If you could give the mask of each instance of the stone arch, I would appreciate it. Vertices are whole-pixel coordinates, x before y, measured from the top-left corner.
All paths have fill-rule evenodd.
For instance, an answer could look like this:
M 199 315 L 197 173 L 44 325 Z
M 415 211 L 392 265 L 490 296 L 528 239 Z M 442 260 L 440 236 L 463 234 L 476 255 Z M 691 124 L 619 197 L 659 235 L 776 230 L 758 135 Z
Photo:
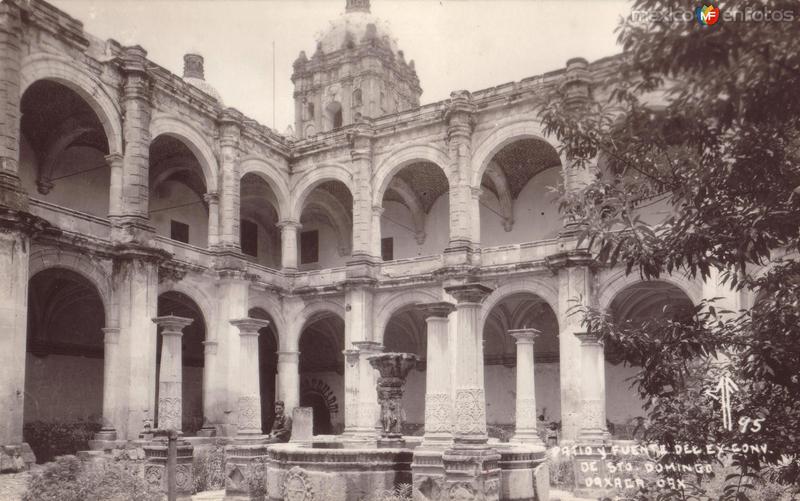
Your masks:
M 65 269 L 76 273 L 87 279 L 95 288 L 103 303 L 107 327 L 118 327 L 118 320 L 113 300 L 113 288 L 111 278 L 108 272 L 85 255 L 70 251 L 50 249 L 40 249 L 31 253 L 29 265 L 29 279 L 41 272 L 54 268 Z
M 340 164 L 324 164 L 308 170 L 299 177 L 292 184 L 291 191 L 293 200 L 292 204 L 292 208 L 288 216 L 294 220 L 299 220 L 302 212 L 304 202 L 312 190 L 321 184 L 327 181 L 340 181 L 347 187 L 351 194 L 354 192 L 354 188 L 350 171 L 344 166 Z
M 386 189 L 394 176 L 405 167 L 416 162 L 429 162 L 435 164 L 441 169 L 448 181 L 448 185 L 452 188 L 455 178 L 449 167 L 450 161 L 445 151 L 433 145 L 427 144 L 418 144 L 405 147 L 390 154 L 380 163 L 375 171 L 373 186 L 373 206 L 381 206 Z
M 478 328 L 479 332 L 483 332 L 486 320 L 492 309 L 506 298 L 515 294 L 523 293 L 527 293 L 535 295 L 541 298 L 552 310 L 556 315 L 556 319 L 560 322 L 558 315 L 558 290 L 556 285 L 553 280 L 544 279 L 541 277 L 531 276 L 518 280 L 513 280 L 505 283 L 497 288 L 487 297 L 482 306 Z
M 286 179 L 278 167 L 262 158 L 252 155 L 248 155 L 243 158 L 240 163 L 240 181 L 246 174 L 251 173 L 259 176 L 269 185 L 276 197 L 278 204 L 277 209 L 279 221 L 285 219 L 289 212 L 290 198 L 290 194 Z
M 644 282 L 637 274 L 626 274 L 624 270 L 618 270 L 610 275 L 607 279 L 603 280 L 603 284 L 598 291 L 597 298 L 597 305 L 604 310 L 608 309 L 616 296 L 627 287 L 637 283 Z M 667 275 L 653 281 L 663 282 L 674 286 L 681 290 L 695 305 L 703 298 L 702 283 L 698 280 L 690 280 L 686 278 Z
M 473 151 L 471 172 L 472 172 L 471 186 L 480 187 L 483 176 L 490 162 L 501 149 L 511 143 L 523 139 L 536 139 L 544 142 L 557 149 L 556 145 L 546 135 L 540 122 L 528 119 L 518 119 L 497 128 L 481 141 Z M 562 165 L 566 162 L 561 154 Z
M 151 142 L 160 136 L 165 135 L 175 138 L 185 145 L 194 155 L 201 167 L 207 192 L 218 192 L 216 157 L 210 144 L 205 140 L 203 135 L 192 126 L 176 118 L 163 114 L 159 114 L 151 120 L 150 128 Z
M 159 286 L 158 297 L 168 292 L 176 292 L 182 294 L 194 302 L 199 309 L 205 323 L 206 327 L 205 335 L 206 341 L 210 341 L 212 336 L 216 329 L 212 329 L 208 326 L 214 325 L 215 316 L 215 302 L 203 288 L 179 280 L 178 282 L 164 283 Z
M 280 303 L 275 299 L 266 294 L 261 294 L 255 295 L 251 292 L 248 296 L 248 311 L 255 308 L 259 308 L 268 314 L 272 318 L 278 339 L 278 346 L 280 347 L 281 334 L 284 332 L 285 322 L 281 309 Z
M 35 82 L 41 80 L 49 80 L 62 84 L 78 94 L 93 110 L 103 126 L 109 147 L 109 153 L 123 154 L 122 139 L 121 111 L 118 105 L 118 97 L 110 95 L 101 81 L 92 75 L 76 66 L 73 61 L 67 58 L 50 54 L 36 53 L 23 59 L 21 67 L 21 77 L 20 96 Z
M 394 295 L 382 302 L 376 307 L 375 324 L 375 331 L 376 341 L 383 343 L 385 330 L 393 314 L 406 307 L 419 303 L 437 302 L 442 300 L 441 295 L 433 291 L 421 290 L 414 290 L 410 291 L 405 291 Z
M 347 215 L 347 208 L 342 205 L 335 197 L 321 190 L 309 195 L 303 210 L 319 210 L 323 215 L 323 219 L 327 221 L 333 229 L 337 239 L 339 255 L 342 256 L 348 255 L 351 251 L 352 233 L 352 221 Z

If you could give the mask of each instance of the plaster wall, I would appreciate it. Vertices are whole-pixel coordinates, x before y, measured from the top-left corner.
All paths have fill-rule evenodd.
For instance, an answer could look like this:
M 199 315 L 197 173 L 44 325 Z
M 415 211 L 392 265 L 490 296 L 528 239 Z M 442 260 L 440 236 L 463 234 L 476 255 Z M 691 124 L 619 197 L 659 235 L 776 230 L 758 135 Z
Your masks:
M 104 362 L 102 358 L 93 358 L 59 355 L 50 355 L 38 357 L 26 352 L 26 370 L 24 422 L 41 421 L 75 422 L 82 421 L 91 421 L 100 422 L 102 415 L 102 399 Z
M 435 201 L 425 219 L 425 229 L 426 237 L 422 245 L 418 244 L 415 238 L 415 227 L 411 213 L 405 206 L 397 202 L 384 202 L 385 210 L 381 218 L 381 238 L 393 237 L 394 253 L 394 259 L 400 259 L 441 254 L 449 242 L 449 197 L 447 191 Z
M 189 244 L 203 248 L 207 247 L 208 221 L 208 213 L 203 203 L 196 194 L 185 185 L 174 181 L 165 181 L 151 194 L 150 207 L 150 222 L 156 229 L 156 233 L 169 238 L 171 230 L 171 219 L 189 225 Z

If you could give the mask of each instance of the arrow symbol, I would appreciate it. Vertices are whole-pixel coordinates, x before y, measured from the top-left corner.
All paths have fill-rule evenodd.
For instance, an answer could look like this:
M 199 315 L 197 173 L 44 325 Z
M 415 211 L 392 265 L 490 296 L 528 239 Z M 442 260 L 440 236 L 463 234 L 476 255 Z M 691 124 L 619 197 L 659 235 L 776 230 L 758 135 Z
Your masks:
M 720 377 L 719 381 L 714 390 L 707 390 L 706 393 L 712 398 L 720 402 L 722 408 L 723 420 L 723 424 L 726 429 L 730 431 L 733 429 L 731 407 L 731 395 L 739 390 L 738 386 L 726 373 Z

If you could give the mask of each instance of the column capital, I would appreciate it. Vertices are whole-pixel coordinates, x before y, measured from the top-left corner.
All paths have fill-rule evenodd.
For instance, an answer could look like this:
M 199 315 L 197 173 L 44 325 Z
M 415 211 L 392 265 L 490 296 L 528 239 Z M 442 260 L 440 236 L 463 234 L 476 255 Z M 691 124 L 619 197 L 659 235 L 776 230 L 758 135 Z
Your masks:
M 165 316 L 156 317 L 151 320 L 159 326 L 163 328 L 162 333 L 161 331 L 162 336 L 173 335 L 182 335 L 185 327 L 193 323 L 195 319 L 170 315 Z
M 577 332 L 573 334 L 581 341 L 581 346 L 591 346 L 593 345 L 598 346 L 602 346 L 603 344 L 598 335 L 594 333 L 584 332 Z
M 383 206 L 377 205 L 373 205 L 375 206 L 372 206 L 373 215 L 380 216 L 384 213 L 385 209 Z
M 541 331 L 533 328 L 525 328 L 521 329 L 508 330 L 508 334 L 512 337 L 515 338 L 517 345 L 524 344 L 534 344 L 535 339 L 541 334 Z
M 299 359 L 300 351 L 278 351 L 277 353 L 279 362 L 289 362 L 298 363 Z
M 593 266 L 595 263 L 590 251 L 583 249 L 577 249 L 575 250 L 562 252 L 548 256 L 545 259 L 546 265 L 551 271 L 556 272 L 561 268 L 565 268 L 579 266 Z
M 282 229 L 294 229 L 298 230 L 302 228 L 302 224 L 298 221 L 288 220 L 282 220 L 275 225 Z
M 230 324 L 238 328 L 240 332 L 240 336 L 245 336 L 250 335 L 255 336 L 259 336 L 259 330 L 266 327 L 271 323 L 267 320 L 258 319 L 257 318 L 246 318 L 229 320 Z
M 359 349 L 345 349 L 342 353 L 344 354 L 346 363 L 351 366 L 357 363 L 359 355 Z
M 104 344 L 118 344 L 120 328 L 118 327 L 107 327 L 101 329 L 104 334 Z
M 493 290 L 492 288 L 480 283 L 469 283 L 467 284 L 455 285 L 444 287 L 445 291 L 456 299 L 459 305 L 466 303 L 474 303 L 478 304 L 482 303 L 485 299 Z
M 415 306 L 421 313 L 426 320 L 433 318 L 447 318 L 449 314 L 455 311 L 455 305 L 449 302 L 441 301 L 442 302 L 420 303 L 416 304 Z
M 355 341 L 351 343 L 358 349 L 359 353 L 372 354 L 380 353 L 384 351 L 384 346 L 380 343 L 373 341 Z
M 108 165 L 112 167 L 117 166 L 122 167 L 122 163 L 125 157 L 120 153 L 111 153 L 105 156 L 104 158 Z
M 204 346 L 204 354 L 207 355 L 216 355 L 217 353 L 218 344 L 220 344 L 216 341 L 203 341 L 202 343 Z
M 203 195 L 203 199 L 206 203 L 207 204 L 218 204 L 220 199 L 219 193 L 217 192 L 208 192 Z

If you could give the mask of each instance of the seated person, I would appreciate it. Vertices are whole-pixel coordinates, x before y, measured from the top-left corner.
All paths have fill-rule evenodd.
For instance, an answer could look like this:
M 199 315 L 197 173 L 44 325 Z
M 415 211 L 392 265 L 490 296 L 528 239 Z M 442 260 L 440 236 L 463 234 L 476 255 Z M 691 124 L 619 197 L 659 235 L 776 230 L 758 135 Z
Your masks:
M 283 401 L 275 401 L 275 416 L 271 431 L 267 443 L 284 443 L 289 441 L 291 436 L 292 421 L 290 417 L 286 416 L 284 412 L 285 406 Z

